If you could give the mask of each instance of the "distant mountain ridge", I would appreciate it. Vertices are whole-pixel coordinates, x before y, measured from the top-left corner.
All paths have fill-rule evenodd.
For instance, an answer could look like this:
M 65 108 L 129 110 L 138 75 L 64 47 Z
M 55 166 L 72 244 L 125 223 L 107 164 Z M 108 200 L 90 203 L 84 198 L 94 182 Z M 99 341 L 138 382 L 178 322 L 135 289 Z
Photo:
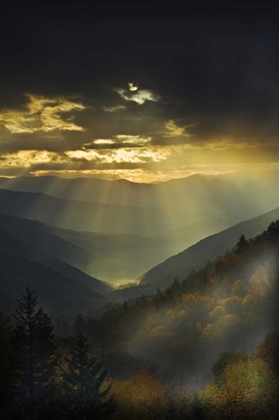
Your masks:
M 48 195 L 43 192 L 22 192 L 0 189 L 0 213 L 40 222 L 49 226 L 38 226 L 29 232 L 18 226 L 17 236 L 24 240 L 27 234 L 29 243 L 52 255 L 58 259 L 76 267 L 95 278 L 100 278 L 117 285 L 131 282 L 172 256 L 191 246 L 206 237 L 221 231 L 243 220 L 258 216 L 279 205 L 278 188 L 278 171 L 265 172 L 260 173 L 213 175 L 194 175 L 187 178 L 173 180 L 159 184 L 137 184 L 122 180 L 116 181 L 108 181 L 93 179 L 66 179 L 51 177 L 26 177 L 9 180 L 0 178 L 0 185 L 15 189 L 27 189 L 46 190 L 50 193 L 69 197 L 61 198 Z M 86 198 L 97 201 L 79 201 L 75 198 Z M 110 202 L 104 204 L 97 200 Z
M 36 290 L 45 306 L 56 314 L 72 315 L 76 316 L 79 312 L 88 311 L 96 312 L 100 307 L 104 305 L 107 299 L 105 296 L 109 289 L 99 281 L 88 276 L 77 269 L 39 250 L 25 242 L 11 235 L 4 231 L 0 230 L 0 303 L 7 311 L 11 310 L 11 302 L 15 303 L 20 293 L 24 292 L 27 286 Z M 98 289 L 104 291 L 104 295 L 93 289 Z M 1 299 L 6 295 L 8 304 Z
M 143 208 L 137 207 L 95 203 L 62 199 L 41 193 L 16 192 L 7 190 L 0 190 L 0 211 L 14 216 L 26 218 L 33 220 L 38 220 L 44 223 L 67 229 L 71 229 L 79 231 L 86 231 L 112 233 L 124 233 L 148 236 L 153 236 L 166 230 L 166 220 L 169 220 L 169 228 L 178 228 L 181 224 L 185 224 L 185 218 L 190 217 L 192 221 L 196 221 L 208 218 L 207 212 L 197 212 L 190 215 L 183 209 L 173 209 L 171 220 L 167 209 Z
M 201 222 L 198 229 L 196 224 L 186 226 L 173 236 L 171 231 L 166 237 L 151 238 L 134 235 L 122 234 L 103 234 L 88 232 L 80 232 L 60 228 L 37 221 L 22 218 L 0 213 L 0 229 L 29 244 L 44 253 L 79 269 L 93 277 L 104 279 L 113 283 L 121 280 L 122 284 L 139 276 L 143 271 L 152 267 L 178 251 L 195 242 L 209 233 L 220 231 L 222 226 L 230 226 L 230 222 L 226 220 L 213 220 Z M 104 294 L 104 283 L 95 282 L 96 290 Z M 92 277 L 89 282 L 93 288 Z M 187 229 L 188 235 L 182 235 Z
M 21 294 L 25 292 L 26 287 L 30 287 L 32 291 L 35 290 L 40 299 L 40 304 L 48 311 L 56 316 L 76 317 L 80 313 L 84 313 L 97 314 L 105 303 L 105 298 L 84 285 L 40 263 L 6 253 L 0 253 L 0 275 L 1 279 L 0 286 L 0 304 L 1 310 L 9 313 L 13 311 Z
M 185 278 L 191 271 L 202 267 L 210 260 L 212 260 L 230 250 L 234 247 L 237 241 L 242 234 L 248 239 L 262 233 L 272 221 L 279 219 L 279 207 L 271 211 L 260 216 L 244 221 L 221 232 L 217 233 L 199 241 L 199 242 L 176 255 L 174 255 L 145 273 L 138 279 L 138 286 L 136 286 L 116 291 L 116 295 L 124 297 L 129 296 L 138 296 L 143 293 L 152 294 L 156 293 L 157 287 L 163 289 L 169 286 L 177 276 L 181 280 Z
M 108 285 L 99 280 L 88 275 L 77 268 L 67 263 L 31 244 L 27 241 L 21 240 L 19 236 L 14 236 L 1 228 L 0 229 L 0 254 L 8 254 L 39 263 L 79 282 L 89 288 L 97 294 L 105 294 L 111 289 Z
M 279 202 L 276 193 L 279 177 L 279 171 L 251 171 L 211 175 L 196 174 L 185 178 L 173 179 L 168 181 L 155 184 L 134 183 L 126 180 L 116 180 L 112 181 L 93 178 L 78 178 L 68 179 L 50 176 L 36 177 L 0 178 L 0 188 L 16 191 L 31 192 L 39 192 L 69 200 L 75 200 L 106 204 L 147 208 L 182 208 L 190 214 L 204 207 L 206 202 L 207 213 L 213 217 L 226 214 L 231 217 L 237 210 L 238 216 L 251 217 L 265 212 L 278 206 Z M 258 214 L 252 213 L 254 206 L 258 207 Z M 241 200 L 242 210 L 239 206 Z

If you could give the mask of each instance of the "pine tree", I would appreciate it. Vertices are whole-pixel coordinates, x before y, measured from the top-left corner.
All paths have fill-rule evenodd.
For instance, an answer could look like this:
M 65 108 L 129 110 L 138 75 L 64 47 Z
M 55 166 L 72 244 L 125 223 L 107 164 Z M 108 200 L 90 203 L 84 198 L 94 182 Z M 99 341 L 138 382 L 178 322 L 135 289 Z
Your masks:
M 279 237 L 279 220 L 274 221 L 276 222 L 271 222 L 267 229 L 267 232 L 272 242 L 277 243 L 278 243 Z
M 9 319 L 0 312 L 0 402 L 0 419 L 9 418 L 12 410 L 11 391 L 12 378 L 10 366 L 11 360 L 12 349 L 10 341 L 11 325 Z
M 234 249 L 234 251 L 236 254 L 240 254 L 246 250 L 249 246 L 249 244 L 244 235 L 242 234 L 238 240 L 238 241 Z
M 79 333 L 84 334 L 86 329 L 86 322 L 81 314 L 78 314 L 75 325 L 75 330 Z
M 197 393 L 196 393 L 192 403 L 191 406 L 190 415 L 190 419 L 193 420 L 205 420 L 207 417 L 205 409 L 201 401 L 198 397 Z
M 89 347 L 87 339 L 79 332 L 76 346 L 72 348 L 70 358 L 66 358 L 68 365 L 68 369 L 64 373 L 65 407 L 66 419 L 84 420 L 91 419 L 100 419 L 112 413 L 115 407 L 115 402 L 113 396 L 109 396 L 111 385 L 102 390 L 101 389 L 107 373 L 105 370 L 101 373 L 102 363 L 97 362 L 97 358 L 89 356 Z
M 53 328 L 50 317 L 40 308 L 36 311 L 37 299 L 33 292 L 26 288 L 26 293 L 18 302 L 18 307 L 15 312 L 14 317 L 16 321 L 16 326 L 12 334 L 12 342 L 14 350 L 14 354 L 12 362 L 12 368 L 15 380 L 13 386 L 15 396 L 21 412 L 21 417 L 29 420 L 47 418 L 47 412 L 51 410 L 51 405 L 53 405 L 56 388 L 55 378 L 59 357 L 56 353 L 56 348 L 54 342 Z

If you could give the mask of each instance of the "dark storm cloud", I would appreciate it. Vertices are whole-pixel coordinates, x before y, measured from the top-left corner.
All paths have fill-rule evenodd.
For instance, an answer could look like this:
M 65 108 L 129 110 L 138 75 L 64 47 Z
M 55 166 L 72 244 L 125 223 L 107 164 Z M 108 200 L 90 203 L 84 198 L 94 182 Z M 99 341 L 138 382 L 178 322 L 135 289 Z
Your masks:
M 258 13 L 253 17 L 251 11 L 241 20 L 236 13 L 197 11 L 178 17 L 170 13 L 161 17 L 139 12 L 137 17 L 116 14 L 114 18 L 100 12 L 77 8 L 74 14 L 71 3 L 67 8 L 48 9 L 40 14 L 33 11 L 25 12 L 23 7 L 2 17 L 0 33 L 5 41 L 1 45 L 0 90 L 0 112 L 1 116 L 0 149 L 1 153 L 15 153 L 19 150 L 46 150 L 62 156 L 66 151 L 93 150 L 100 151 L 104 149 L 110 159 L 110 150 L 141 148 L 146 146 L 142 139 L 150 139 L 149 146 L 171 145 L 188 145 L 200 147 L 216 142 L 229 141 L 238 145 L 250 143 L 264 145 L 278 141 L 279 82 L 278 31 L 269 15 Z M 50 118 L 45 113 L 45 126 L 35 125 L 35 111 L 30 111 L 26 94 L 54 101 L 60 98 L 62 103 L 81 104 L 83 108 L 58 109 Z M 78 159 L 84 167 L 95 167 L 102 162 L 96 157 L 93 164 L 79 158 L 71 158 L 74 168 Z M 69 168 L 72 163 L 38 163 L 37 167 Z M 131 80 L 138 80 L 140 88 L 133 97 L 126 84 Z M 138 142 L 119 141 L 119 135 L 139 138 Z M 146 92 L 144 102 L 132 101 L 142 92 Z M 13 127 L 11 115 L 17 120 L 16 131 Z M 95 142 L 99 139 L 107 140 L 107 144 Z M 123 168 L 126 162 L 118 162 L 118 166 Z M 45 108 L 39 108 L 39 113 L 45 112 Z M 101 163 L 111 167 L 113 163 Z

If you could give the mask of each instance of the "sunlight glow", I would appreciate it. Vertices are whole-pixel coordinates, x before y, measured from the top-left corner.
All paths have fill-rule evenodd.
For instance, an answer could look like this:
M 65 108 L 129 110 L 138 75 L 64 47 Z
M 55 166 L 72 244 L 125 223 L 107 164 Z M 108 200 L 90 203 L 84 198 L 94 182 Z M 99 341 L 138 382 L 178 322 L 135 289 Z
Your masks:
M 84 131 L 83 127 L 76 125 L 73 121 L 74 116 L 72 113 L 76 111 L 81 111 L 86 108 L 82 104 L 70 101 L 62 97 L 54 98 L 49 98 L 32 95 L 26 95 L 28 99 L 26 110 L 19 111 L 17 110 L 5 110 L 0 113 L 0 123 L 11 133 L 34 133 L 40 131 L 48 132 L 54 130 Z M 64 119 L 61 114 L 65 114 Z M 70 113 L 72 115 L 65 115 Z
M 78 176 L 87 177 L 96 177 L 110 180 L 117 179 L 125 179 L 132 182 L 141 183 L 150 183 L 165 182 L 174 179 L 184 178 L 195 174 L 210 175 L 215 175 L 233 173 L 240 171 L 271 170 L 279 170 L 279 163 L 269 165 L 264 163 L 263 164 L 253 165 L 247 165 L 243 164 L 235 165 L 231 164 L 231 165 L 222 164 L 218 165 L 208 165 L 204 164 L 185 167 L 180 169 L 167 170 L 137 169 L 88 169 L 36 170 L 30 173 L 35 176 L 54 175 L 62 176 L 68 178 L 73 178 Z
M 159 96 L 152 92 L 148 90 L 139 90 L 135 92 L 137 93 L 131 93 L 128 91 L 124 89 L 119 88 L 114 90 L 120 95 L 123 100 L 135 102 L 140 105 L 144 104 L 147 101 L 151 101 L 158 102 L 159 100 Z
M 165 126 L 168 131 L 164 136 L 167 137 L 179 137 L 181 136 L 190 137 L 190 134 L 188 134 L 184 131 L 188 128 L 191 128 L 195 126 L 194 122 L 193 124 L 186 125 L 181 127 L 176 124 L 173 120 L 168 120 L 165 124 Z
M 137 135 L 134 136 L 130 135 L 117 135 L 116 138 L 122 142 L 124 144 L 134 144 L 140 146 L 140 145 L 150 143 L 152 139 L 152 137 L 144 137 Z
M 37 164 L 48 163 L 54 161 L 57 163 L 61 163 L 64 162 L 63 158 L 58 154 L 54 152 L 50 152 L 46 150 L 39 151 L 37 150 L 20 150 L 20 151 L 1 156 L 0 163 L 0 167 L 5 167 L 8 165 L 16 167 L 21 167 L 26 168 L 33 164 Z
M 92 142 L 95 144 L 101 145 L 114 144 L 115 142 L 115 141 L 110 139 L 97 139 Z M 86 143 L 88 144 L 84 144 L 86 145 L 90 145 L 90 143 Z
M 71 159 L 91 161 L 98 161 L 106 163 L 114 163 L 112 162 L 121 163 L 125 162 L 136 163 L 142 163 L 148 161 L 159 162 L 163 160 L 167 159 L 170 154 L 170 150 L 156 147 L 147 147 L 138 149 L 134 148 L 125 148 L 113 150 L 107 149 L 97 150 L 82 150 L 68 151 L 64 154 Z
M 120 106 L 110 107 L 108 107 L 104 106 L 103 108 L 105 112 L 111 112 L 109 113 L 120 111 L 126 108 L 124 107 L 126 106 L 121 105 Z

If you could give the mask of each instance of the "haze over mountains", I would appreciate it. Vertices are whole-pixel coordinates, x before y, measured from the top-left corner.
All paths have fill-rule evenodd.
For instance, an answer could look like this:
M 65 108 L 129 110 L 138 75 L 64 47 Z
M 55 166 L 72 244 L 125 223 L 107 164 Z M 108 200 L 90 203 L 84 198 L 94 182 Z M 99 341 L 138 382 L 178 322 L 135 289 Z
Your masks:
M 124 234 L 103 234 L 87 232 L 80 232 L 59 228 L 36 221 L 0 214 L 0 230 L 5 232 L 45 253 L 77 268 L 94 277 L 109 281 L 114 285 L 121 284 L 135 279 L 144 272 L 174 253 L 195 242 L 206 235 L 228 225 L 228 220 L 214 220 L 197 223 L 187 226 L 179 232 L 169 232 L 163 236 L 154 238 Z M 96 286 L 94 290 L 104 293 L 104 289 Z M 47 265 L 53 266 L 53 261 Z M 188 234 L 184 235 L 186 230 Z
M 219 215 L 246 217 L 255 210 L 260 214 L 278 206 L 278 198 L 275 193 L 278 182 L 278 171 L 239 172 L 217 175 L 203 175 L 199 174 L 180 179 L 174 179 L 166 182 L 155 184 L 142 184 L 134 183 L 124 180 L 109 181 L 92 178 L 65 179 L 51 176 L 37 177 L 0 178 L 0 188 L 25 192 L 41 192 L 53 196 L 67 199 L 136 207 L 152 207 L 184 209 L 187 213 L 204 213 L 206 204 L 206 213 L 212 217 Z M 166 221 L 171 225 L 171 219 Z
M 41 295 L 42 301 L 50 310 L 56 314 L 68 314 L 81 311 L 89 311 L 94 312 L 105 303 L 106 297 L 95 290 L 97 289 L 105 293 L 108 291 L 108 287 L 97 280 L 93 279 L 74 267 L 59 260 L 39 250 L 33 246 L 1 230 L 0 233 L 0 298 L 1 304 L 7 311 L 11 311 L 18 297 L 19 293 L 24 291 L 27 285 L 31 288 L 37 291 Z
M 143 287 L 145 291 L 155 293 L 155 287 L 165 288 L 173 281 L 176 276 L 183 280 L 191 271 L 202 267 L 210 260 L 212 260 L 230 250 L 236 245 L 237 241 L 243 233 L 247 240 L 262 233 L 272 221 L 279 219 L 279 207 L 260 216 L 244 221 L 221 232 L 210 236 L 200 241 L 194 245 L 176 255 L 171 257 L 165 261 L 150 270 L 141 277 L 139 285 Z
M 3 273 L 17 279 L 20 271 L 27 273 L 28 269 L 42 278 L 46 278 L 46 272 L 62 284 L 72 284 L 71 288 L 84 296 L 89 288 L 96 309 L 108 301 L 119 300 L 129 297 L 155 293 L 157 287 L 165 288 L 178 276 L 183 279 L 193 268 L 202 267 L 205 263 L 232 248 L 242 233 L 249 237 L 261 233 L 271 221 L 279 218 L 277 186 L 278 171 L 257 173 L 247 174 L 242 173 L 211 176 L 199 175 L 158 184 L 137 184 L 126 181 L 106 181 L 95 179 L 66 179 L 51 177 L 23 177 L 12 179 L 0 178 L 0 226 L 2 263 L 6 254 L 10 265 Z M 106 282 L 114 286 L 123 285 L 137 280 L 140 285 L 112 292 Z M 18 271 L 11 271 L 12 266 L 19 267 Z M 88 309 L 87 297 L 83 305 Z M 64 306 L 70 307 L 69 301 Z M 263 215 L 266 211 L 276 209 Z
M 10 214 L 15 216 L 28 218 L 34 220 L 39 220 L 45 223 L 66 229 L 71 229 L 79 231 L 87 231 L 103 233 L 120 233 L 151 236 L 156 236 L 164 231 L 177 228 L 182 225 L 204 219 L 209 218 L 208 212 L 197 212 L 190 215 L 185 209 L 181 208 L 174 209 L 170 211 L 165 208 L 159 210 L 158 208 L 144 208 L 133 206 L 125 206 L 69 200 L 54 197 L 40 193 L 28 193 L 16 192 L 5 190 L 0 190 L 1 212 Z

